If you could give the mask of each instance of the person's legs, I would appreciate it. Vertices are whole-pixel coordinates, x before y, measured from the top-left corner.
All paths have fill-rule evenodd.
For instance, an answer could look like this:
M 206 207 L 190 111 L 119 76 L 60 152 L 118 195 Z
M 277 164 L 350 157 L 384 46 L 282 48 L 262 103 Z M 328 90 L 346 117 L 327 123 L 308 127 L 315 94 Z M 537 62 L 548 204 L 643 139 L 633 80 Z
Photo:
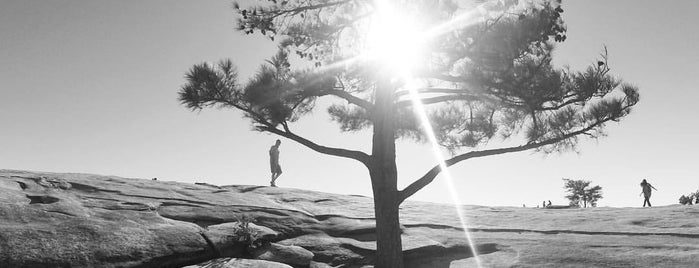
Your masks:
M 275 187 L 276 171 L 276 163 L 272 162 L 270 162 L 270 170 L 271 174 L 270 181 L 270 186 Z
M 282 171 L 280 165 L 277 164 L 273 169 L 271 180 L 271 186 L 276 187 L 276 183 L 275 185 L 276 180 L 282 173 Z
M 274 180 L 276 181 L 282 173 L 282 170 L 280 165 L 277 165 L 276 170 L 276 174 Z

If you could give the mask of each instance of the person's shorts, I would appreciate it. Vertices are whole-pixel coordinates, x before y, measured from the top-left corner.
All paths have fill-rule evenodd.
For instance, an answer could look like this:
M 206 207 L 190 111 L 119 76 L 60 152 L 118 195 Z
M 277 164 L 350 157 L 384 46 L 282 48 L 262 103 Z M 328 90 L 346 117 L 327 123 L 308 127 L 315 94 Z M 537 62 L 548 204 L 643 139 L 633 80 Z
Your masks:
M 281 165 L 277 164 L 270 163 L 270 168 L 272 173 L 282 173 Z

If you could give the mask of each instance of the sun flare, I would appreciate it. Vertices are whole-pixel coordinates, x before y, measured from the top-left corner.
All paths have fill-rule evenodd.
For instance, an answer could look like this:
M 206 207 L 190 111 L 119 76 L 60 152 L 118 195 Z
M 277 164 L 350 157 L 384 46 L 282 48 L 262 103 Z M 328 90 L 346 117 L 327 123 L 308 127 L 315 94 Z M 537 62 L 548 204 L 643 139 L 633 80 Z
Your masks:
M 413 77 L 413 73 L 420 64 L 424 64 L 424 52 L 427 48 L 426 41 L 457 27 L 455 25 L 461 23 L 474 23 L 467 20 L 473 18 L 474 12 L 469 12 L 465 15 L 460 16 L 442 25 L 438 25 L 430 29 L 421 29 L 415 25 L 415 18 L 411 19 L 399 8 L 389 5 L 387 1 L 376 0 L 376 11 L 372 16 L 367 35 L 367 50 L 365 55 L 369 61 L 374 61 L 396 78 L 405 80 L 405 87 L 409 91 L 415 113 L 422 125 L 432 149 L 432 153 L 440 166 L 446 185 L 454 203 L 456 211 L 464 232 L 465 237 L 470 246 L 470 250 L 474 257 L 476 267 L 482 267 L 475 244 L 468 230 L 467 219 L 460 206 L 461 202 L 451 175 L 445 163 L 445 158 L 441 150 L 424 106 L 417 92 L 418 84 L 417 80 Z
M 409 18 L 397 8 L 391 6 L 385 1 L 376 1 L 376 8 L 375 12 L 372 16 L 368 31 L 367 42 L 367 56 L 369 60 L 376 61 L 383 67 L 388 69 L 392 73 L 402 76 L 408 76 L 413 69 L 420 64 L 420 59 L 424 49 L 424 40 L 423 35 Z

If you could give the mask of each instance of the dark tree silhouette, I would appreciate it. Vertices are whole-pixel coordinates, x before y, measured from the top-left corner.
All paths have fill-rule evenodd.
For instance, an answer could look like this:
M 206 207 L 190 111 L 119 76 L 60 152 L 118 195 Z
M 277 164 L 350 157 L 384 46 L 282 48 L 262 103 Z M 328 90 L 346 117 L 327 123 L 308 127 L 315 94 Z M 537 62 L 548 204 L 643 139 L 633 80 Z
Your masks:
M 571 205 L 579 207 L 581 206 L 585 208 L 589 205 L 593 207 L 597 207 L 597 201 L 602 198 L 602 188 L 598 185 L 590 187 L 591 181 L 566 179 L 563 179 L 564 183 L 564 187 L 569 194 L 565 196 L 569 200 Z
M 278 43 L 280 51 L 260 68 L 259 73 L 246 83 L 240 83 L 232 60 L 223 60 L 217 64 L 202 63 L 193 66 L 186 74 L 186 82 L 179 91 L 179 100 L 190 109 L 196 110 L 213 106 L 240 110 L 252 123 L 254 129 L 285 137 L 320 153 L 359 161 L 368 169 L 373 191 L 377 229 L 377 267 L 403 267 L 399 207 L 402 202 L 432 182 L 442 169 L 439 163 L 402 190 L 397 188 L 396 139 L 407 138 L 425 142 L 424 130 L 417 118 L 405 81 L 372 59 L 362 59 L 368 22 L 376 8 L 372 0 L 270 0 L 251 7 L 234 6 L 240 15 L 238 30 L 248 34 L 259 33 Z M 426 108 L 438 141 L 454 155 L 444 163 L 447 167 L 468 159 L 534 149 L 545 153 L 574 149 L 580 137 L 596 138 L 602 136 L 605 124 L 618 121 L 627 115 L 640 98 L 637 89 L 611 76 L 606 54 L 584 71 L 557 68 L 552 65 L 552 52 L 556 43 L 566 40 L 566 30 L 562 20 L 560 2 L 527 4 L 512 0 L 466 6 L 449 1 L 403 0 L 394 5 L 414 19 L 417 29 L 423 31 L 461 16 L 464 10 L 481 10 L 477 23 L 455 22 L 426 42 L 427 51 L 421 57 L 422 64 L 411 73 L 423 86 L 415 91 Z M 295 133 L 292 123 L 315 108 L 316 98 L 335 97 L 343 102 L 328 107 L 328 114 L 346 132 L 369 129 L 373 132 L 371 153 L 323 145 Z M 295 55 L 311 63 L 293 70 L 288 55 Z M 492 142 L 509 138 L 520 145 L 497 148 Z
M 679 199 L 679 203 L 683 205 L 691 204 L 692 200 L 691 198 L 684 195 L 681 195 Z
M 679 199 L 679 203 L 685 205 L 699 204 L 699 189 L 698 191 L 691 193 L 687 195 L 682 195 Z M 696 198 L 696 203 L 694 202 Z

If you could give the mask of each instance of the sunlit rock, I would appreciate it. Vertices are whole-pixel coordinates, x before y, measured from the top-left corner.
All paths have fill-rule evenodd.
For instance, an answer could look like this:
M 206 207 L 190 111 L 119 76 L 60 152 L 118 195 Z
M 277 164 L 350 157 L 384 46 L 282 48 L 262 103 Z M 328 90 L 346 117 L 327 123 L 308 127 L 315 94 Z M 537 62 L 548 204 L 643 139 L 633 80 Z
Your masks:
M 371 267 L 375 260 L 376 238 L 372 199 L 368 197 L 332 194 L 295 189 L 260 186 L 221 186 L 172 182 L 166 180 L 136 179 L 84 174 L 66 174 L 0 170 L 0 267 L 179 267 L 194 265 L 190 267 Z M 453 205 L 407 201 L 401 207 L 401 226 L 405 264 L 410 268 L 482 267 L 694 267 L 699 261 L 699 217 L 699 206 L 673 206 L 644 208 L 577 208 L 545 209 L 510 207 L 459 206 L 468 220 L 468 229 L 475 242 L 471 249 Z

